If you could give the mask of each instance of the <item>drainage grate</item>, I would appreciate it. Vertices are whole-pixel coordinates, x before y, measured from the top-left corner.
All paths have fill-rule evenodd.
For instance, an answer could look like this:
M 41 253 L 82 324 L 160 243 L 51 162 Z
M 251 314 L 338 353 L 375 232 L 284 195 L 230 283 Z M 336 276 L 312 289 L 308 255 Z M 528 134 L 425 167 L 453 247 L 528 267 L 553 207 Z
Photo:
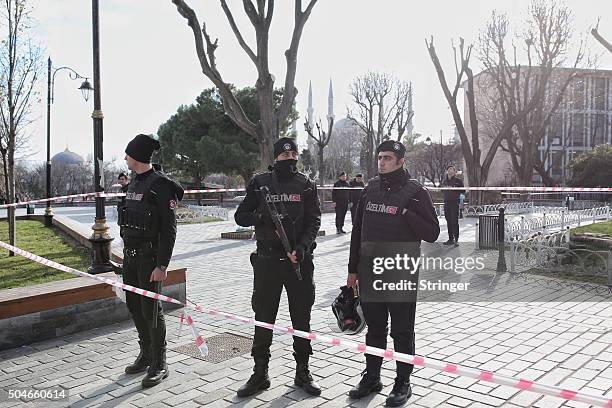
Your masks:
M 172 350 L 201 360 L 213 363 L 219 363 L 250 352 L 252 345 L 252 340 L 253 339 L 229 333 L 225 333 L 205 339 L 209 352 L 206 357 L 202 357 L 196 345 L 192 342 L 175 347 Z

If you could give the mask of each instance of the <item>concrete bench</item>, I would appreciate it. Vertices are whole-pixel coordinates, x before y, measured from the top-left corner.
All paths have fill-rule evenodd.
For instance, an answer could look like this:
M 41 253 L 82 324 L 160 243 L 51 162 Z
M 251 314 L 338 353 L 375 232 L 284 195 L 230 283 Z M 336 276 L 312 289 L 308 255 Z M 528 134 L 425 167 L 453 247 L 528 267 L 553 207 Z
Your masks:
M 0 291 L 0 350 L 17 347 L 39 341 L 49 339 L 130 319 L 126 304 L 119 299 L 111 286 L 85 277 L 74 278 Z M 186 302 L 186 268 L 171 266 L 168 271 L 168 277 L 163 286 L 162 293 L 182 302 Z M 89 247 L 86 234 L 92 233 L 80 224 L 61 216 L 54 216 L 54 225 L 82 244 Z M 164 302 L 164 310 L 172 310 L 181 306 Z M 112 255 L 115 261 L 122 262 L 121 254 L 116 251 Z M 99 275 L 115 280 L 114 271 Z M 42 223 L 42 216 L 20 217 L 20 219 L 39 219 Z

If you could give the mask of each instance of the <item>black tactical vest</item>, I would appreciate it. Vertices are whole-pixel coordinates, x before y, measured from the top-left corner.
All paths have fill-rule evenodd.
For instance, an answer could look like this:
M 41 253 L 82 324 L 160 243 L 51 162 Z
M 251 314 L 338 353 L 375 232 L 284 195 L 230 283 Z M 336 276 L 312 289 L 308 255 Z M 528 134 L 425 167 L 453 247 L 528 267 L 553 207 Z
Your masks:
M 257 211 L 262 214 L 268 215 L 268 211 L 263 201 L 264 195 L 258 190 L 262 186 L 267 186 L 272 193 L 265 198 L 276 205 L 277 210 L 280 214 L 284 215 L 282 223 L 291 244 L 293 247 L 303 231 L 304 199 L 304 193 L 309 187 L 309 179 L 301 173 L 298 173 L 288 181 L 282 182 L 273 179 L 273 171 L 264 173 L 258 174 L 254 177 L 259 200 L 259 207 Z M 274 229 L 268 224 L 260 224 L 255 226 L 255 233 L 257 241 L 261 242 L 272 243 L 274 247 L 282 248 L 279 238 Z M 283 205 L 287 214 L 283 214 L 282 209 Z
M 361 237 L 361 242 L 415 242 L 414 235 L 402 217 L 403 210 L 407 208 L 417 193 L 422 187 L 417 181 L 409 179 L 407 175 L 404 183 L 387 188 L 381 187 L 381 181 L 379 176 L 370 181 L 365 191 Z
M 156 193 L 151 190 L 152 186 L 166 176 L 154 171 L 145 179 L 143 180 L 137 180 L 135 176 L 129 183 L 125 199 L 125 203 L 120 209 L 118 219 L 118 223 L 121 228 L 121 236 L 126 240 L 140 240 L 157 239 L 159 232 L 159 215 L 157 209 L 157 201 Z

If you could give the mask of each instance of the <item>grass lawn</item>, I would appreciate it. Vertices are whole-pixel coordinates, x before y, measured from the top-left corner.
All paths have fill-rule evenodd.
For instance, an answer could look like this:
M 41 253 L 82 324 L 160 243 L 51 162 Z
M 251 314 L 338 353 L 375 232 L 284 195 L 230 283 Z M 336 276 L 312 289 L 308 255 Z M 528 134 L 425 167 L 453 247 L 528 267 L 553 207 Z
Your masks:
M 585 249 L 592 252 L 598 252 L 601 256 L 596 256 L 588 252 L 576 251 L 576 255 L 583 259 L 587 269 L 586 273 L 578 268 L 565 268 L 561 270 L 553 271 L 547 271 L 536 268 L 525 271 L 528 273 L 561 279 L 583 282 L 587 282 L 604 285 L 607 284 L 607 276 L 600 274 L 589 274 L 588 271 L 605 269 L 607 256 L 606 251 L 591 245 L 585 244 Z M 612 221 L 600 222 L 594 224 L 578 227 L 571 229 L 571 234 L 582 233 L 598 233 L 612 236 Z
M 607 235 L 612 236 L 612 221 L 605 222 L 599 222 L 594 224 L 578 227 L 571 230 L 572 233 L 598 233 Z
M 29 220 L 19 220 L 16 225 L 17 247 L 67 266 L 80 270 L 85 271 L 91 262 L 90 250 L 75 243 L 69 243 L 68 238 L 55 228 L 47 228 L 41 222 Z M 2 249 L 0 253 L 0 289 L 5 289 L 30 285 L 75 277 L 75 275 L 58 271 L 44 266 L 17 255 L 9 257 L 8 252 Z M 8 243 L 8 224 L 5 220 L 0 225 L 0 240 Z

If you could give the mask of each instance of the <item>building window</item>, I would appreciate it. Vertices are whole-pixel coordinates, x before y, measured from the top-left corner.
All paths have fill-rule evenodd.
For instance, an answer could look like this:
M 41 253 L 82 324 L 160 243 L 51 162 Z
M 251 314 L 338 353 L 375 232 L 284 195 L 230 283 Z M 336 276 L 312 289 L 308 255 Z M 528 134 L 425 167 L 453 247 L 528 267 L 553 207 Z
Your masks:
M 568 133 L 569 137 L 569 143 L 571 146 L 580 147 L 584 146 L 584 114 L 580 113 L 575 113 L 571 115 L 571 119 L 569 125 Z
M 551 164 L 551 175 L 554 176 L 561 176 L 562 174 L 562 168 L 563 164 L 562 161 L 563 153 L 560 151 L 552 151 L 551 154 L 552 163 Z
M 585 83 L 584 79 L 578 78 L 574 83 L 573 89 L 572 108 L 576 110 L 580 110 L 584 109 L 584 103 Z
M 561 142 L 563 138 L 562 130 L 563 126 L 563 116 L 560 114 L 553 114 L 551 118 L 550 123 L 548 129 L 548 143 L 554 146 L 558 146 L 562 144 Z
M 593 109 L 598 110 L 605 110 L 606 100 L 605 102 L 606 94 L 605 90 L 606 86 L 606 82 L 605 78 L 594 78 L 593 89 Z
M 604 144 L 607 139 L 606 130 L 606 114 L 593 114 L 591 118 L 591 146 L 593 147 L 597 145 Z

